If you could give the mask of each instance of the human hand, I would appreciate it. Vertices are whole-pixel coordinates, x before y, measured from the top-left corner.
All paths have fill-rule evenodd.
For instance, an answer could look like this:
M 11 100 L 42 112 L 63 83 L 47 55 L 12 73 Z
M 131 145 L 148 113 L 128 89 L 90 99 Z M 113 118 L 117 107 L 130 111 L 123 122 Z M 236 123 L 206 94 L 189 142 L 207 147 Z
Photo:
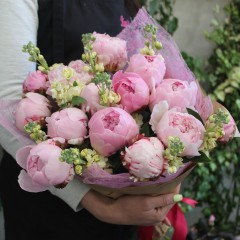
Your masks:
M 100 194 L 92 190 L 87 193 L 82 200 L 81 204 L 85 208 L 90 212 L 97 218 L 102 221 L 114 224 L 129 225 L 154 225 L 165 220 L 167 214 L 174 204 L 182 199 L 182 195 L 177 194 L 179 193 L 180 186 L 178 186 L 173 193 L 165 194 L 157 196 L 151 196 L 141 195 L 139 196 L 125 195 L 115 200 L 111 199 Z

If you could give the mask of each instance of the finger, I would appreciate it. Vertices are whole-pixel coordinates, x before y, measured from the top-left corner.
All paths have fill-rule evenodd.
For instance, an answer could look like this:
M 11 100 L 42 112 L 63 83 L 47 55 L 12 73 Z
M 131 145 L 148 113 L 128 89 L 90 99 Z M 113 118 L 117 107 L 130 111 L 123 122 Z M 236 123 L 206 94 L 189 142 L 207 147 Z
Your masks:
M 173 193 L 178 194 L 180 192 L 181 186 L 181 182 L 176 188 Z
M 169 205 L 168 205 L 162 208 L 162 212 L 164 216 L 165 214 L 165 217 L 175 204 L 171 204 Z
M 169 193 L 171 194 L 166 194 L 153 197 L 151 199 L 150 203 L 152 208 L 157 208 L 162 207 L 179 202 L 181 201 L 183 197 L 182 196 L 181 194 L 177 194 Z
M 164 218 L 163 223 L 169 227 L 171 226 L 171 223 L 167 217 L 165 217 L 165 220 Z
M 166 221 L 167 222 L 171 225 L 171 224 L 167 218 L 166 217 L 168 213 L 174 205 L 175 204 L 171 204 L 164 207 L 161 207 L 156 209 L 156 218 L 158 222 Z

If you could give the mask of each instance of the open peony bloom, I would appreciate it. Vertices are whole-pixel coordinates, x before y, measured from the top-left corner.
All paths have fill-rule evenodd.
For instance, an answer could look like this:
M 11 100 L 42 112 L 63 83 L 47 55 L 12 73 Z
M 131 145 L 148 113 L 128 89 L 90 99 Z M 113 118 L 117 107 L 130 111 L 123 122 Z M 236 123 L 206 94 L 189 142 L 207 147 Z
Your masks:
M 134 112 L 148 105 L 149 101 L 149 89 L 147 85 L 143 79 L 137 74 L 128 72 L 123 73 L 122 71 L 118 71 L 118 72 L 114 74 L 112 81 L 113 90 L 121 96 L 121 101 L 120 103 L 123 109 L 130 113 Z
M 87 66 L 82 60 L 78 60 L 74 61 L 71 61 L 68 66 L 75 70 L 76 76 L 78 80 L 86 84 L 90 83 L 93 77 L 94 76 L 88 73 L 89 72 L 84 71 L 84 67 Z
M 157 86 L 156 91 L 151 94 L 150 99 L 150 103 L 149 105 L 151 110 L 153 109 L 154 105 L 162 101 L 166 100 L 168 103 L 170 109 L 174 107 L 179 107 L 182 109 L 195 106 L 196 102 L 197 90 L 198 92 L 197 84 L 194 82 L 189 83 L 186 81 L 179 80 L 175 79 L 165 79 Z
M 104 66 L 106 71 L 113 72 L 123 68 L 126 65 L 127 61 L 127 54 L 126 41 L 116 37 L 110 37 L 109 35 L 105 34 L 93 33 L 93 36 L 96 38 L 92 45 L 93 45 L 93 51 L 97 53 L 97 64 L 102 63 Z
M 95 113 L 92 117 L 89 122 L 89 134 L 91 145 L 97 152 L 103 156 L 109 156 L 121 149 L 129 143 L 139 132 L 139 128 L 137 124 L 130 114 L 123 110 L 124 109 L 113 107 L 109 107 L 111 108 L 106 108 Z
M 44 191 L 48 189 L 52 186 L 60 185 L 64 185 L 68 183 L 73 177 L 73 170 L 71 165 L 64 162 L 60 162 L 59 158 L 61 154 L 62 149 L 55 145 L 49 144 L 49 142 L 43 142 L 39 144 L 34 146 L 29 146 L 22 148 L 17 152 L 16 157 L 17 163 L 24 169 L 20 173 L 18 182 L 19 182 L 21 188 L 27 191 L 32 192 L 39 192 Z
M 25 94 L 26 98 L 24 98 L 18 103 L 15 114 L 16 126 L 17 128 L 23 132 L 25 132 L 24 127 L 28 122 L 33 121 L 39 122 L 43 120 L 44 120 L 44 118 L 51 115 L 49 102 L 47 98 L 37 93 L 28 92 L 30 93 Z
M 199 149 L 202 144 L 204 135 L 205 129 L 201 122 L 197 119 L 191 115 L 187 113 L 183 113 L 171 110 L 165 113 L 158 124 L 156 128 L 156 132 L 159 139 L 163 142 L 165 146 L 168 146 L 168 137 L 172 136 L 173 137 L 179 137 L 185 148 L 182 156 L 199 156 Z
M 93 83 L 89 83 L 91 84 L 86 85 L 85 89 L 84 87 L 83 89 L 80 96 L 86 100 L 82 105 L 81 103 L 81 109 L 85 112 L 87 112 L 91 114 L 92 115 L 99 110 L 105 108 L 102 104 L 101 106 L 100 103 L 99 88 Z
M 43 73 L 40 71 L 34 71 L 30 73 L 29 73 L 27 77 L 23 83 L 23 91 L 24 93 L 31 92 L 44 92 L 47 88 L 47 84 L 46 86 L 47 80 L 47 75 Z
M 81 110 L 76 108 L 67 108 L 58 112 L 52 113 L 51 117 L 47 117 L 46 120 L 48 128 L 48 132 L 47 133 L 51 138 L 58 137 L 65 138 L 63 139 L 68 140 L 68 143 L 73 144 L 81 144 L 86 136 L 87 134 L 87 124 L 88 118 L 86 114 Z
M 133 72 L 139 74 L 144 80 L 147 84 L 151 92 L 152 92 L 157 85 L 163 80 L 165 73 L 166 69 L 165 62 L 162 56 L 161 55 L 149 56 L 145 56 L 141 54 L 134 54 L 130 59 L 129 65 L 126 71 L 129 72 Z
M 149 179 L 157 177 L 167 168 L 167 164 L 166 160 L 164 160 L 163 156 L 164 148 L 162 144 L 158 138 L 154 137 L 148 138 L 143 138 L 137 141 L 130 146 L 125 148 L 125 151 L 121 154 L 123 154 L 123 164 L 129 171 L 129 173 L 138 179 L 142 180 L 145 179 Z
M 224 135 L 222 138 L 218 139 L 218 141 L 223 142 L 227 142 L 231 140 L 234 136 L 237 129 L 236 124 L 232 116 L 229 113 L 230 117 L 230 120 L 228 124 L 224 124 L 224 125 L 223 129 L 225 134 Z

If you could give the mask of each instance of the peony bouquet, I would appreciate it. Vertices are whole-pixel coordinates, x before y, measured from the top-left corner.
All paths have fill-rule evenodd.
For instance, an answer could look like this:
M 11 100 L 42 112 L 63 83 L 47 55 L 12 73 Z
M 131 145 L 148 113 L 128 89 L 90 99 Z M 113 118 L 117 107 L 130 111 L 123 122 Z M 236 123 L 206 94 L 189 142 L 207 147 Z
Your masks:
M 210 161 L 211 151 L 220 143 L 226 143 L 234 137 L 236 130 L 236 124 L 228 111 L 218 104 L 211 101 L 210 97 L 204 95 L 197 81 L 189 70 L 182 58 L 176 45 L 167 32 L 155 23 L 145 10 L 141 9 L 133 21 L 116 37 L 111 37 L 106 34 L 92 33 L 82 35 L 84 51 L 81 59 L 73 61 L 66 65 L 59 63 L 49 66 L 37 47 L 30 43 L 23 47 L 23 51 L 30 54 L 29 60 L 38 63 L 38 71 L 30 72 L 23 84 L 23 99 L 13 103 L 1 102 L 2 112 L 11 106 L 14 110 L 15 123 L 11 126 L 7 112 L 0 119 L 1 124 L 20 139 L 26 145 L 17 152 L 16 158 L 18 163 L 23 169 L 19 176 L 19 184 L 24 190 L 32 192 L 44 191 L 53 186 L 61 188 L 65 186 L 76 176 L 81 181 L 107 196 L 117 197 L 123 194 L 160 194 L 169 192 L 187 176 L 196 163 Z M 33 142 L 29 144 L 30 137 Z

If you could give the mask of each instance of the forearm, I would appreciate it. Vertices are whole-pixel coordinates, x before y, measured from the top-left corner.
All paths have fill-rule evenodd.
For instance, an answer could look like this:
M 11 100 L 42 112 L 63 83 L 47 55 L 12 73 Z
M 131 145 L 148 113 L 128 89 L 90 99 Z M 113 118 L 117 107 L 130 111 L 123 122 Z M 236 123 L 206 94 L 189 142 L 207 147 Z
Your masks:
M 28 55 L 22 52 L 22 46 L 26 44 L 30 41 L 36 44 L 38 24 L 38 0 L 24 0 L 20 1 L 10 0 L 0 0 L 0 7 L 1 11 L 0 18 L 1 31 L 0 44 L 0 99 L 20 99 L 22 94 L 22 84 L 28 73 L 35 70 L 36 64 L 28 61 Z M 88 187 L 77 180 L 73 180 L 65 189 L 54 189 L 53 187 L 50 191 L 67 203 L 70 207 L 76 211 L 81 209 L 80 201 L 89 189 Z M 24 144 L 6 130 L 4 127 L 0 126 L 0 143 L 5 150 L 12 156 L 15 158 L 17 150 L 27 144 Z

